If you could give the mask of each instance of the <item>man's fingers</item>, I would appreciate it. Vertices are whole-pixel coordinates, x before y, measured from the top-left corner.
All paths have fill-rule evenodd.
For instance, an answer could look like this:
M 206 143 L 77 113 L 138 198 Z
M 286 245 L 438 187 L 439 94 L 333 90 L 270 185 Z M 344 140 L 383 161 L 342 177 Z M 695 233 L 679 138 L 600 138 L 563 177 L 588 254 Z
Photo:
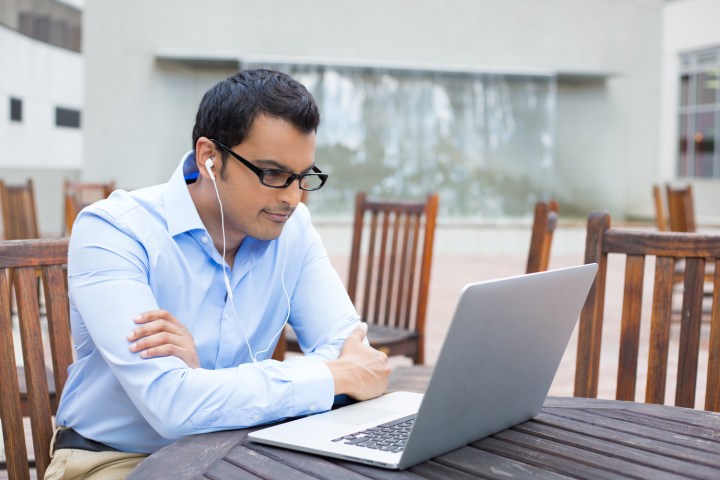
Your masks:
M 128 334 L 127 338 L 131 343 L 128 349 L 134 353 L 139 353 L 140 357 L 145 359 L 157 357 L 174 356 L 184 361 L 186 365 L 192 368 L 199 368 L 199 362 L 193 338 L 188 329 L 166 310 L 152 310 L 136 316 L 133 320 L 138 326 Z
M 358 327 L 354 330 L 353 331 L 348 337 L 348 338 L 352 337 L 357 339 L 359 341 L 363 341 L 367 334 L 368 325 L 364 322 L 361 322 Z
M 174 316 L 170 314 L 167 310 L 159 309 L 157 310 L 153 310 L 142 313 L 133 318 L 133 322 L 140 324 L 162 319 L 170 322 L 174 324 L 180 324 L 180 322 L 176 320 Z
M 162 332 L 151 335 L 145 336 L 130 345 L 129 348 L 131 351 L 136 352 L 163 345 L 179 345 L 181 337 L 165 332 Z
M 174 345 L 170 345 L 166 344 L 146 349 L 140 352 L 140 356 L 143 358 L 166 357 L 167 356 L 176 356 L 180 357 L 183 350 Z
M 164 319 L 156 320 L 144 324 L 132 330 L 128 336 L 127 335 L 128 340 L 132 341 L 143 337 L 165 331 L 179 335 L 182 335 L 185 331 L 184 326 L 170 322 Z
M 167 345 L 161 345 L 163 346 L 153 347 L 141 351 L 139 355 L 143 358 L 147 358 L 162 357 L 172 355 L 172 350 L 171 346 Z

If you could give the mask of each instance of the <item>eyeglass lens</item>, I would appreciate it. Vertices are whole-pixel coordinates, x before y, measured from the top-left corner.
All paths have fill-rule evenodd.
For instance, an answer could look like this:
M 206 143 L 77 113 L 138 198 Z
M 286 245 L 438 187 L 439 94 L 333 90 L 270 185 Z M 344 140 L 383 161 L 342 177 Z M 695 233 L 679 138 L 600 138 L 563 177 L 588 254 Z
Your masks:
M 276 170 L 265 170 L 262 180 L 262 183 L 272 187 L 287 187 L 294 179 L 294 175 L 288 172 Z M 299 180 L 301 189 L 312 190 L 320 188 L 323 183 L 322 178 L 316 174 L 302 174 Z

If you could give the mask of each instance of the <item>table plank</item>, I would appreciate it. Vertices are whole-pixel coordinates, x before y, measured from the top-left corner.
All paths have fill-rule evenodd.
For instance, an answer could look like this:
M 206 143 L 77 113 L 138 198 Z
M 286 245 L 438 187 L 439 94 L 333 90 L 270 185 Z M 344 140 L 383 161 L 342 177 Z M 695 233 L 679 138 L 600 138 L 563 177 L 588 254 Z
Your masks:
M 717 438 L 720 438 L 720 431 L 712 427 L 693 425 L 688 425 L 687 423 L 675 421 L 670 417 L 661 418 L 653 416 L 652 421 L 653 428 L 674 434 L 678 434 L 688 438 L 693 438 L 704 440 L 702 443 L 711 447 L 711 451 L 719 451 L 720 445 Z M 596 413 L 599 415 L 623 421 L 640 425 L 646 425 L 648 422 L 648 416 L 644 416 L 638 413 L 629 411 L 604 410 Z
M 284 478 L 296 480 L 311 480 L 317 477 L 306 474 L 279 460 L 263 455 L 260 452 L 247 448 L 241 443 L 231 450 L 222 458 L 217 462 L 227 462 L 236 466 L 236 474 L 231 478 L 238 478 L 238 475 L 243 472 L 248 472 L 261 478 Z
M 215 462 L 238 443 L 238 431 L 222 431 L 202 435 L 202 442 L 195 436 L 190 436 L 176 442 L 169 446 L 159 450 L 141 462 L 141 474 L 135 478 L 170 478 L 177 480 L 195 479 L 201 477 L 208 469 Z
M 595 422 L 596 416 L 580 411 L 573 419 L 568 416 L 561 416 L 551 413 L 541 412 L 533 421 L 539 424 L 545 424 L 559 427 L 569 431 L 596 438 L 610 440 L 628 447 L 661 454 L 696 463 L 705 464 L 712 467 L 720 465 L 720 456 L 677 442 L 672 443 L 673 438 L 669 439 L 665 432 L 633 424 L 633 428 L 627 429 L 618 428 L 618 424 L 607 420 L 603 423 Z M 654 431 L 656 435 L 649 436 L 648 431 Z M 592 424 L 592 428 L 587 427 Z
M 477 478 L 477 476 L 444 464 L 435 460 L 431 460 L 422 464 L 422 466 L 416 466 L 408 469 L 411 473 L 416 473 L 424 478 L 436 480 L 446 480 L 450 478 L 454 480 L 472 480 Z
M 556 473 L 579 479 L 587 478 L 588 479 L 607 480 L 619 478 L 618 474 L 588 465 L 572 458 L 561 458 L 539 451 L 524 447 L 520 448 L 512 443 L 500 440 L 492 436 L 471 444 L 475 448 L 501 456 L 509 458 L 521 463 L 533 466 L 543 471 Z
M 335 480 L 339 478 L 354 480 L 366 479 L 367 477 L 347 469 L 342 466 L 329 462 L 326 458 L 271 446 L 252 442 L 245 440 L 243 443 L 243 447 L 253 450 L 268 457 L 281 461 L 299 472 L 314 475 L 316 479 Z
M 635 448 L 631 441 L 623 441 L 617 442 L 610 438 L 605 437 L 601 439 L 594 436 L 590 436 L 531 421 L 519 425 L 511 430 L 530 435 L 535 438 L 543 438 L 568 445 L 588 451 L 598 453 L 614 459 L 623 459 L 639 465 L 644 465 L 680 475 L 685 475 L 695 478 L 716 479 L 719 474 L 717 467 L 709 467 L 705 465 L 697 465 L 690 461 L 677 458 L 663 454 L 656 450 L 641 449 Z M 660 446 L 662 442 L 653 442 L 656 446 Z
M 561 474 L 536 467 L 532 465 L 486 451 L 471 447 L 464 447 L 442 455 L 434 460 L 453 467 L 453 471 L 461 471 L 470 475 L 470 478 L 510 479 L 515 478 L 526 478 L 554 480 L 572 478 Z M 450 478 L 463 478 L 449 475 L 440 478 L 444 479 Z M 422 464 L 423 474 L 425 464 Z M 413 467 L 420 470 L 420 467 Z
M 374 480 L 423 480 L 425 477 L 410 470 L 391 470 L 353 462 L 338 460 L 337 463 L 348 469 L 365 476 Z
M 203 475 L 203 477 L 212 480 L 237 479 L 250 480 L 256 480 L 254 479 L 262 480 L 268 477 L 260 477 L 245 470 L 240 469 L 234 464 L 220 459 L 220 461 L 213 463 Z M 165 477 L 155 477 L 157 478 L 167 478 Z M 153 477 L 146 477 L 149 478 L 155 478 Z
M 673 474 L 653 465 L 652 467 L 614 456 L 612 452 L 600 453 L 582 448 L 582 446 L 568 445 L 552 439 L 540 438 L 511 429 L 494 434 L 492 438 L 497 441 L 512 445 L 514 451 L 521 458 L 525 458 L 525 452 L 531 450 L 543 454 L 541 467 L 551 470 L 576 466 L 577 470 L 569 470 L 564 472 L 573 476 L 583 476 L 589 467 L 605 472 L 615 478 L 621 475 L 643 478 L 658 478 L 679 480 L 686 477 Z M 596 478 L 595 472 L 590 478 Z M 507 453 L 505 456 L 513 457 Z

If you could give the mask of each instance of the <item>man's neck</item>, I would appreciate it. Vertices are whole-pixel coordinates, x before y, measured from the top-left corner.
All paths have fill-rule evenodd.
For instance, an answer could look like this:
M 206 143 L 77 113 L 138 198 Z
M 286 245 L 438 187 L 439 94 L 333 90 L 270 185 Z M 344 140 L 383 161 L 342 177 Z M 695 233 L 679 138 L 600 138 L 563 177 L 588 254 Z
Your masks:
M 220 210 L 220 204 L 213 186 L 209 185 L 209 181 L 199 178 L 198 181 L 188 185 L 188 190 L 199 215 L 212 240 L 215 247 L 220 254 L 223 255 L 223 231 Z M 239 239 L 231 235 L 225 230 L 225 261 L 232 270 L 234 259 L 244 237 Z

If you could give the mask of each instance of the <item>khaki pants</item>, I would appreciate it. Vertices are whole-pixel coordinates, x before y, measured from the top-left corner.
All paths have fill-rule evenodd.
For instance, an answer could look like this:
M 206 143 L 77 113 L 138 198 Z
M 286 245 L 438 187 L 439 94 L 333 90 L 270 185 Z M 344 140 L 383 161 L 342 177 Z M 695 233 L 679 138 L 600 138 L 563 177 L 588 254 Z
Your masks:
M 51 461 L 45 473 L 44 480 L 86 480 L 124 480 L 136 466 L 148 456 L 144 454 L 120 452 L 93 452 L 76 449 L 60 449 L 51 454 Z M 51 452 L 54 447 L 55 434 L 51 442 Z

